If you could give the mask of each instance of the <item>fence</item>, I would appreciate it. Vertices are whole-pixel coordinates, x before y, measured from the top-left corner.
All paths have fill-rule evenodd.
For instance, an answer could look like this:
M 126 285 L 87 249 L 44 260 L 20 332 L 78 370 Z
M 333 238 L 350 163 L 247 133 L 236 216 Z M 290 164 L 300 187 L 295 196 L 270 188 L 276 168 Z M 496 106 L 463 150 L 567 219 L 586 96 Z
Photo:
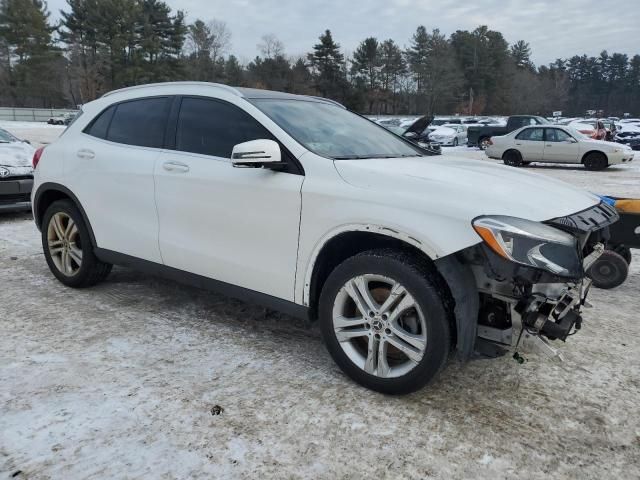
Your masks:
M 61 115 L 65 113 L 71 113 L 76 112 L 76 110 L 64 109 L 52 109 L 30 108 L 22 108 L 0 107 L 0 120 L 35 122 L 46 122 L 51 117 Z

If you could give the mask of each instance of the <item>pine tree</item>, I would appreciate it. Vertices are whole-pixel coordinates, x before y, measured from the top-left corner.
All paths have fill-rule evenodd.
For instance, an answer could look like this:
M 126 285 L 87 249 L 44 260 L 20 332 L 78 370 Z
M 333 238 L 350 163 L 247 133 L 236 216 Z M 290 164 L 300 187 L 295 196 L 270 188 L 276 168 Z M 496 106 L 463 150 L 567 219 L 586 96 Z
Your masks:
M 313 47 L 313 52 L 308 54 L 308 59 L 312 69 L 315 81 L 315 85 L 321 95 L 330 98 L 341 99 L 345 97 L 346 79 L 344 68 L 344 57 L 340 50 L 340 46 L 333 39 L 330 30 L 326 30 L 319 38 L 320 42 Z

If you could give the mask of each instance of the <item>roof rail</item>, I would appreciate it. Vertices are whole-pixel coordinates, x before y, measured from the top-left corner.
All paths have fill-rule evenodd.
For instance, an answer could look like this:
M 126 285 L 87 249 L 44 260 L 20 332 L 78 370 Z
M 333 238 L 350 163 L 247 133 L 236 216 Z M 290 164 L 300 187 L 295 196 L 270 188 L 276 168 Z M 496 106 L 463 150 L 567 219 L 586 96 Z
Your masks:
M 118 93 L 150 87 L 164 86 L 166 85 L 201 86 L 214 87 L 222 89 L 241 97 L 243 96 L 241 92 L 235 88 L 227 85 L 209 82 L 187 81 L 180 81 L 176 82 L 163 82 L 137 85 L 114 90 L 108 92 L 102 95 L 102 97 L 106 97 Z
M 328 98 L 317 96 L 310 96 L 308 97 L 313 98 L 319 100 L 320 100 L 331 103 L 344 109 L 348 109 L 344 105 L 334 100 Z

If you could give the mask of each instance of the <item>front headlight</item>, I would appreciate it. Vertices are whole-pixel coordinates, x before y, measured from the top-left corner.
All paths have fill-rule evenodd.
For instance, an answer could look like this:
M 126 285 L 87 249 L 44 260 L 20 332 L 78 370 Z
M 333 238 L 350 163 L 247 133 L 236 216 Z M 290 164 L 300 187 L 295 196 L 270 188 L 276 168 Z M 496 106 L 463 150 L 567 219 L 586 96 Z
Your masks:
M 576 238 L 570 234 L 544 224 L 515 217 L 505 216 L 483 216 L 475 219 L 472 223 L 474 229 L 491 249 L 502 257 L 514 262 L 531 267 L 542 269 L 557 275 L 575 278 L 582 276 L 583 272 L 582 266 L 579 256 Z

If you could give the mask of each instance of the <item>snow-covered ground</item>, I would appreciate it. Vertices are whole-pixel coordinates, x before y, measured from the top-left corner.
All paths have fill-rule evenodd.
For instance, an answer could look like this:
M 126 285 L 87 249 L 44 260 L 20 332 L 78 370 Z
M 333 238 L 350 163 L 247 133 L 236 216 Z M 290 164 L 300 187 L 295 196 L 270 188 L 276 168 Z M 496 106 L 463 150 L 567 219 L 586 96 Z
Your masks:
M 429 388 L 403 398 L 388 397 L 363 389 L 345 378 L 324 350 L 317 327 L 234 300 L 118 267 L 104 284 L 85 290 L 66 289 L 50 275 L 41 252 L 39 234 L 28 215 L 0 215 L 0 470 L 2 477 L 83 479 L 128 478 L 366 478 L 457 479 L 640 478 L 640 260 L 633 264 L 628 282 L 613 291 L 593 290 L 582 330 L 559 347 L 566 360 L 561 365 L 544 356 L 529 354 L 522 366 L 509 357 L 450 365 Z M 589 173 L 578 167 L 535 167 L 532 171 L 557 177 L 599 192 L 640 197 L 640 170 L 637 165 Z M 31 127 L 22 127 L 22 135 L 36 144 L 52 141 L 54 127 Z M 480 150 L 445 148 L 445 154 L 484 159 Z

